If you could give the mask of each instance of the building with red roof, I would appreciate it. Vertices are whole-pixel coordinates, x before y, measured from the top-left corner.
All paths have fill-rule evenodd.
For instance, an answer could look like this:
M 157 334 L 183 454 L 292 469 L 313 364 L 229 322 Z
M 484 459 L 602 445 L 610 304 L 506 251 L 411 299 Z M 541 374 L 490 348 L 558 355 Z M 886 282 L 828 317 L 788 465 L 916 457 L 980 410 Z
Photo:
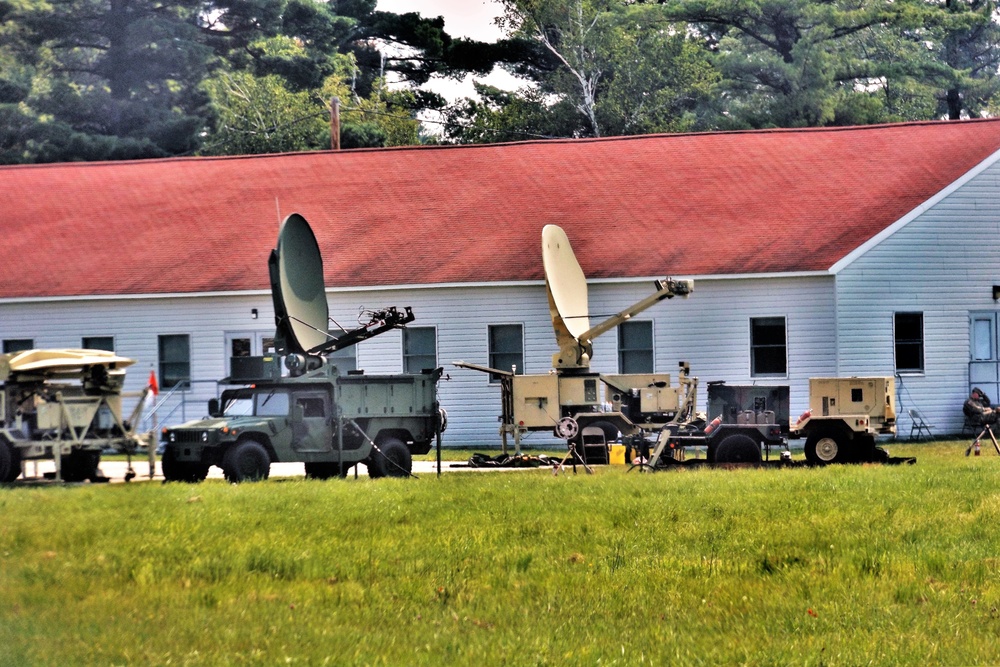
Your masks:
M 389 333 L 359 345 L 353 362 L 370 372 L 396 372 L 432 356 L 440 366 L 459 359 L 487 365 L 496 354 L 520 354 L 526 372 L 547 372 L 555 345 L 547 307 L 540 254 L 540 229 L 551 222 L 565 228 L 591 286 L 591 313 L 608 315 L 652 293 L 650 280 L 668 275 L 696 280 L 692 297 L 664 302 L 595 342 L 594 370 L 609 372 L 641 368 L 670 373 L 684 359 L 702 381 L 790 385 L 793 412 L 806 408 L 809 376 L 896 375 L 903 434 L 908 432 L 905 410 L 918 407 L 942 432 L 962 429 L 961 403 L 972 384 L 1000 395 L 999 287 L 1000 283 L 1000 120 L 974 120 L 840 128 L 664 135 L 471 146 L 441 146 L 235 157 L 0 167 L 0 337 L 6 348 L 108 346 L 159 373 L 166 392 L 179 377 L 193 379 L 187 402 L 169 398 L 161 422 L 200 416 L 232 354 L 260 353 L 274 332 L 267 266 L 281 218 L 294 211 L 310 220 L 321 247 L 332 318 L 348 329 L 362 306 L 411 305 L 417 317 L 406 333 Z M 497 444 L 498 387 L 472 371 L 450 369 L 440 399 L 452 415 L 446 445 Z M 140 387 L 148 372 L 129 377 Z

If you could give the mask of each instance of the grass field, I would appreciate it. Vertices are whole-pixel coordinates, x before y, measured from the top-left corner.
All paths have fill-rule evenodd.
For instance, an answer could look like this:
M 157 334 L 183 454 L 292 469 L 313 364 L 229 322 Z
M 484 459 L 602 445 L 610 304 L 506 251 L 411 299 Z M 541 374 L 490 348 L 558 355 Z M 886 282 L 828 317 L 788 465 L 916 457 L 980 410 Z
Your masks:
M 605 466 L 592 475 L 552 474 L 551 470 L 427 475 L 417 479 L 279 480 L 234 486 L 215 480 L 196 485 L 147 483 L 0 488 L 0 665 L 610 665 L 934 665 L 1000 664 L 1000 457 L 990 448 L 980 457 L 964 457 L 965 441 L 890 448 L 892 455 L 918 456 L 915 466 L 849 466 L 814 469 L 687 470 L 643 475 Z

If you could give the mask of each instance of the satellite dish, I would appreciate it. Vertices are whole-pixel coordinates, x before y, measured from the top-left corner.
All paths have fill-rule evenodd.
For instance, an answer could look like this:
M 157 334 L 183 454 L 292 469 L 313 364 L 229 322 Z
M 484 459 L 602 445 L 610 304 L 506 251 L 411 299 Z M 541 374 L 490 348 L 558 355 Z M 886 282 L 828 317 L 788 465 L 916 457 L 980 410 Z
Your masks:
M 292 353 L 305 353 L 326 343 L 330 338 L 327 332 L 329 311 L 325 290 L 322 258 L 316 238 L 305 218 L 298 214 L 291 214 L 282 223 L 276 248 L 272 253 L 269 264 L 277 325 L 277 338 L 284 342 L 278 347 Z
M 588 342 L 579 340 L 590 328 L 588 289 L 585 276 L 573 251 L 567 235 L 562 228 L 556 225 L 546 225 L 542 231 L 542 256 L 551 316 L 558 344 L 562 352 L 578 349 L 581 342 L 589 348 Z M 556 366 L 585 364 L 590 360 L 562 358 L 557 354 L 553 359 Z M 589 354 L 589 349 L 583 349 L 581 353 Z

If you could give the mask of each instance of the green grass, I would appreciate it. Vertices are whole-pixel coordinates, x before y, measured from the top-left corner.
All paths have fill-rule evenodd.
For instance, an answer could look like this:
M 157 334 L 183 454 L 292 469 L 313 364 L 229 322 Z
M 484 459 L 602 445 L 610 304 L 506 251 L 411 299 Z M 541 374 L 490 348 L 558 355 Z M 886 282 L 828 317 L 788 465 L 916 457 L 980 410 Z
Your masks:
M 990 448 L 980 457 L 964 457 L 966 442 L 890 448 L 893 455 L 917 455 L 916 466 L 850 466 L 815 469 L 690 470 L 643 474 L 605 467 L 592 476 L 537 471 L 452 473 L 413 479 L 311 481 L 296 479 L 232 486 L 216 480 L 194 485 L 148 483 L 0 488 L 0 665 L 342 665 L 561 665 L 566 664 L 961 665 L 1000 664 L 1000 457 Z

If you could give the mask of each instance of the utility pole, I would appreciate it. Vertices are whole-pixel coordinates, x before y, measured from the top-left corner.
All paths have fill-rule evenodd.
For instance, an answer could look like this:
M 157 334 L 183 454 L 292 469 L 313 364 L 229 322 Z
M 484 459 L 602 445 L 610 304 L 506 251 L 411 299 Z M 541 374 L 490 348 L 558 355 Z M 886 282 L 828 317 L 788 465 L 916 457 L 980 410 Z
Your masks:
M 330 124 L 331 150 L 340 150 L 341 146 L 340 135 L 340 101 L 338 97 L 332 97 L 330 104 Z

